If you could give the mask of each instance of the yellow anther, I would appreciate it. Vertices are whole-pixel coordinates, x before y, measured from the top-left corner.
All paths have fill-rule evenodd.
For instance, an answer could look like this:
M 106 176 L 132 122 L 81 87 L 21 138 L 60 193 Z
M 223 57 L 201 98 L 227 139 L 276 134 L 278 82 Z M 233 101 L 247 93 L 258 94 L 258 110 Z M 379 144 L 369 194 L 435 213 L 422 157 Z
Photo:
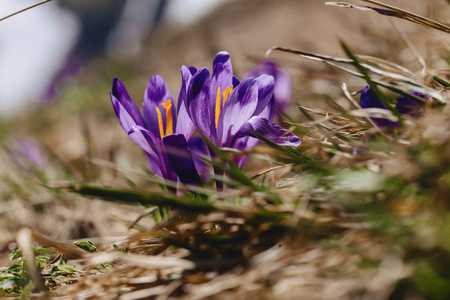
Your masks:
M 173 133 L 173 124 L 172 107 L 172 102 L 170 99 L 165 102 L 162 103 L 162 105 L 166 110 L 166 130 L 165 134 L 168 135 L 174 134 Z
M 227 100 L 229 96 L 233 90 L 233 85 L 230 86 L 232 87 L 227 87 L 224 93 L 223 94 L 223 104 L 221 105 L 224 105 L 226 100 Z
M 227 87 L 225 91 L 222 93 L 223 101 L 220 100 L 222 100 L 221 95 L 221 90 L 218 86 L 216 99 L 215 114 L 215 126 L 217 129 L 220 114 L 221 112 L 221 110 L 226 101 L 233 90 L 233 85 L 230 86 L 232 87 Z
M 161 140 L 164 136 L 164 129 L 162 117 L 161 113 L 158 107 L 156 107 L 157 114 L 158 120 L 158 125 L 160 133 Z
M 217 90 L 216 102 L 215 111 L 215 128 L 217 128 L 220 114 L 221 110 L 221 98 L 220 85 Z
M 160 109 L 156 107 L 158 122 L 159 131 L 160 133 L 161 139 L 166 135 L 174 134 L 173 133 L 173 123 L 172 108 L 171 110 L 172 105 L 172 101 L 169 99 L 161 104 L 166 111 L 166 124 L 165 129 L 164 131 L 164 126 Z

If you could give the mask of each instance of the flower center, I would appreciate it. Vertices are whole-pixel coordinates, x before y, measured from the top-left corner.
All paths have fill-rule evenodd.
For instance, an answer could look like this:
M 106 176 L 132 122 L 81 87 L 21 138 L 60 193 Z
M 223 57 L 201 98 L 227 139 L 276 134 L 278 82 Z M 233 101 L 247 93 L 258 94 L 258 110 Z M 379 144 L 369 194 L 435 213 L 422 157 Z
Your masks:
M 160 133 L 161 139 L 166 135 L 170 135 L 173 134 L 173 126 L 172 105 L 172 101 L 169 99 L 161 104 L 166 111 L 166 121 L 165 132 L 164 130 L 164 126 L 160 109 L 157 106 L 156 109 L 158 120 L 158 125 Z
M 233 90 L 233 85 L 230 86 L 232 87 L 227 87 L 223 93 L 221 95 L 221 91 L 220 86 L 218 87 L 217 92 L 216 100 L 215 113 L 215 128 L 217 128 L 220 114 L 221 112 L 221 110 L 226 101 Z M 223 97 L 223 101 L 221 101 L 222 99 Z

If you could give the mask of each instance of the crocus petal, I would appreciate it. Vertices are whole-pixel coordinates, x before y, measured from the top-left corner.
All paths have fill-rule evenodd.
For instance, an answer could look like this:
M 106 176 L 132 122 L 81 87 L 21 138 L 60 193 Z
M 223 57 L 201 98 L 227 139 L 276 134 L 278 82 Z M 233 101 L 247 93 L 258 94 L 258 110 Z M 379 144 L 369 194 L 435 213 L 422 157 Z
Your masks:
M 387 109 L 387 106 L 380 100 L 376 94 L 370 87 L 371 86 L 367 86 L 361 91 L 360 98 L 360 104 L 362 108 L 371 108 L 373 107 L 378 108 L 382 108 Z
M 146 153 L 146 155 L 149 167 L 152 173 L 157 176 L 163 179 L 165 179 L 164 169 L 161 165 L 161 161 L 158 156 L 156 159 L 155 157 L 151 156 Z
M 168 173 L 164 164 L 164 158 L 162 153 L 163 147 L 161 140 L 146 129 L 141 126 L 134 126 L 128 133 L 131 139 L 143 149 L 146 153 L 150 169 L 155 175 L 164 179 L 167 179 Z
M 28 160 L 31 164 L 40 169 L 42 169 L 43 168 L 45 163 L 42 154 L 42 149 L 36 144 L 24 139 L 24 140 L 21 141 L 20 148 L 20 155 Z
M 272 98 L 274 90 L 274 80 L 273 76 L 265 75 L 264 74 L 254 79 L 258 88 L 258 104 L 255 110 L 253 115 L 256 116 L 260 114 L 263 110 L 267 108 L 269 103 Z
M 233 75 L 232 83 L 234 88 L 235 88 L 240 84 L 240 80 L 235 76 Z
M 186 107 L 189 115 L 196 128 L 205 136 L 214 141 L 216 140 L 215 119 L 215 102 L 210 99 L 210 89 L 211 83 L 209 71 L 205 68 L 203 68 L 193 75 L 188 88 L 186 100 Z
M 361 91 L 360 100 L 360 104 L 362 108 L 375 108 L 388 109 L 386 105 L 384 104 L 370 87 L 371 86 L 367 86 Z M 392 126 L 396 127 L 399 126 L 399 122 L 392 122 L 391 120 L 380 118 L 371 118 L 373 122 L 379 126 L 380 127 L 385 127 Z
M 142 128 L 144 127 L 137 126 L 131 130 L 128 134 L 130 138 L 144 150 L 146 154 L 150 169 L 154 174 L 161 178 L 165 178 L 165 167 L 161 164 L 160 153 L 159 155 L 160 150 L 156 146 L 151 137 L 143 134 L 138 128 Z M 156 141 L 158 139 L 155 137 Z
M 210 179 L 211 174 L 213 174 L 213 169 L 210 163 L 207 163 L 207 161 L 211 161 L 211 156 L 207 146 L 204 140 L 197 136 L 193 136 L 188 142 L 192 155 L 195 166 L 203 183 Z
M 258 103 L 258 87 L 255 80 L 251 78 L 248 78 L 241 83 L 230 95 L 228 100 L 224 104 L 222 111 L 220 115 L 217 129 L 217 133 L 222 142 L 222 146 L 225 147 L 230 146 L 232 140 L 243 124 L 248 121 L 253 114 Z
M 290 102 L 291 98 L 291 92 L 292 88 L 291 83 L 291 78 L 289 73 L 275 65 L 275 74 L 267 73 L 275 77 L 274 97 L 274 101 L 275 99 L 274 106 L 275 110 L 284 111 L 288 106 Z
M 258 66 L 246 73 L 244 77 L 256 77 L 260 75 L 265 74 L 273 76 L 275 81 L 274 94 L 274 109 L 277 110 L 284 111 L 289 104 L 291 96 L 291 79 L 289 73 L 284 70 L 278 66 L 275 62 L 268 60 L 263 60 Z
M 216 99 L 217 90 L 220 86 L 221 93 L 225 92 L 226 88 L 232 86 L 233 82 L 233 74 L 230 56 L 227 52 L 223 51 L 218 53 L 217 53 L 214 59 L 213 64 L 213 71 L 211 81 L 211 95 L 212 99 Z
M 403 95 L 401 95 L 397 100 L 396 107 L 397 111 L 402 114 L 412 114 L 423 111 L 423 105 L 422 105 L 415 100 L 409 98 Z M 411 94 L 420 98 L 424 98 L 425 100 L 426 96 L 424 94 L 417 92 L 412 92 Z
M 172 135 L 168 135 L 163 138 L 163 141 L 171 168 L 176 174 L 182 183 L 186 184 L 199 185 L 199 176 L 195 167 L 191 153 L 187 142 L 183 134 L 173 134 Z
M 154 134 L 158 136 L 160 135 L 160 129 L 158 123 L 158 117 L 156 108 L 160 109 L 162 120 L 163 120 L 164 128 L 166 123 L 165 110 L 161 104 L 166 101 L 169 100 L 173 101 L 174 100 L 163 79 L 160 75 L 155 75 L 149 79 L 146 90 L 144 95 L 143 112 L 143 116 L 145 127 L 149 130 Z M 176 128 L 175 119 L 175 106 L 173 103 L 172 108 L 173 123 L 175 129 Z
M 183 65 L 181 69 L 182 79 L 182 84 L 178 100 L 178 114 L 177 119 L 176 128 L 175 132 L 178 133 L 183 134 L 187 141 L 189 140 L 195 130 L 195 127 L 187 111 L 186 106 L 187 88 L 192 78 L 192 72 L 196 71 L 195 68 L 191 70 Z
M 190 69 L 189 70 L 192 76 L 193 75 L 197 72 L 197 70 L 194 66 L 190 66 L 186 68 Z
M 150 165 L 153 172 L 152 163 L 156 164 L 160 168 L 162 176 L 161 177 L 168 180 L 176 181 L 176 175 L 173 171 L 168 160 L 168 157 L 162 140 L 145 128 L 140 126 L 136 126 L 130 130 L 129 134 L 132 139 L 137 143 L 137 138 L 143 135 L 148 144 L 148 147 L 143 148 L 146 152 L 149 158 Z M 139 141 L 140 145 L 142 144 L 142 141 Z M 155 171 L 154 174 L 158 175 Z M 149 152 L 149 148 L 151 149 Z
M 127 112 L 129 116 L 133 119 L 136 124 L 143 126 L 144 124 L 141 114 L 138 108 L 134 102 L 129 95 L 123 83 L 119 78 L 115 77 L 113 80 L 111 95 L 111 97 L 115 96 L 115 99 L 119 101 Z M 116 114 L 117 116 L 117 111 Z M 120 118 L 119 121 L 120 123 Z
M 161 142 L 159 138 L 142 126 L 136 125 L 131 128 L 127 133 L 133 141 L 137 144 L 149 155 L 157 159 L 160 155 L 159 153 L 161 150 Z
M 243 151 L 249 150 L 256 146 L 259 142 L 259 140 L 255 138 L 249 136 L 245 136 L 247 137 L 240 138 L 236 140 L 233 147 L 238 150 Z M 242 168 L 248 158 L 248 155 L 242 155 L 244 156 L 239 156 L 235 158 L 234 159 L 235 164 L 240 168 Z
M 290 146 L 295 147 L 299 146 L 301 142 L 300 138 L 290 132 L 268 120 L 268 119 L 257 116 L 255 116 L 243 125 L 236 136 L 237 137 L 251 136 L 252 137 L 259 138 L 260 135 L 267 139 L 282 146 Z
M 258 116 L 266 118 L 272 121 L 273 121 L 275 114 L 275 108 L 274 110 L 275 102 L 274 97 L 272 97 L 270 101 L 267 105 L 263 110 L 262 112 L 258 114 Z
M 110 94 L 111 100 L 116 116 L 117 117 L 120 124 L 126 133 L 128 133 L 134 126 L 139 125 L 139 126 L 144 125 L 138 123 L 135 118 L 134 118 L 129 114 L 130 110 L 126 109 L 122 103 L 122 102 L 117 99 L 111 92 Z
M 150 165 L 151 170 L 157 175 L 162 174 L 159 170 L 165 168 L 160 164 L 161 158 L 159 153 L 162 146 L 158 144 L 158 138 L 150 132 L 144 135 L 143 131 L 147 131 L 145 128 L 137 124 L 133 118 L 129 115 L 128 110 L 125 109 L 121 102 L 119 102 L 115 96 L 111 94 L 111 100 L 117 117 L 121 125 L 124 130 L 134 142 L 142 148 L 147 154 Z

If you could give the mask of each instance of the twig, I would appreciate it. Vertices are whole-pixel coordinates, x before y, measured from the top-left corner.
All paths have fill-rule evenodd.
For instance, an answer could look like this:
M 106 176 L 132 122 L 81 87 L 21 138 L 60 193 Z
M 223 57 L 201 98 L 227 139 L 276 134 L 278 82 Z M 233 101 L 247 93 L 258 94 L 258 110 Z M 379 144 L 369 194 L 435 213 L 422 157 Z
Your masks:
M 24 12 L 31 9 L 39 6 L 52 1 L 53 0 L 46 0 L 41 2 L 28 7 L 16 12 L 6 16 L 0 19 L 0 22 L 5 20 L 9 18 Z
M 343 2 L 326 2 L 325 5 L 329 5 L 347 8 L 354 8 L 366 11 L 373 11 L 383 15 L 394 17 L 402 19 L 418 24 L 430 27 L 450 34 L 450 27 L 446 25 L 424 17 L 410 12 L 387 4 L 378 1 L 370 0 L 360 0 L 362 1 L 377 5 L 382 7 L 386 9 L 382 9 L 368 6 L 361 6 L 347 3 Z

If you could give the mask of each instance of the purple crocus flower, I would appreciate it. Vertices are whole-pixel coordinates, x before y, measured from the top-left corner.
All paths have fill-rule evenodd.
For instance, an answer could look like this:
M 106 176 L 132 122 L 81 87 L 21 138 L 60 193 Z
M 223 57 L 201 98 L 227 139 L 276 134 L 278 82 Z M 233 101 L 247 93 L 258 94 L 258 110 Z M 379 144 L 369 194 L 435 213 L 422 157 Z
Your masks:
M 404 114 L 413 115 L 418 113 L 422 113 L 424 110 L 422 105 L 416 101 L 403 95 L 402 95 L 397 99 L 396 108 L 399 113 Z M 417 97 L 425 99 L 427 98 L 424 94 L 417 92 L 411 92 L 411 94 Z
M 215 57 L 213 63 L 213 72 L 211 76 L 207 68 L 202 68 L 194 74 L 187 87 L 186 108 L 196 128 L 219 147 L 230 147 L 240 149 L 248 149 L 256 144 L 254 139 L 249 138 L 262 136 L 284 146 L 298 146 L 301 142 L 298 137 L 270 121 L 271 111 L 267 109 L 272 97 L 274 89 L 274 77 L 267 75 L 262 75 L 256 78 L 247 78 L 241 83 L 233 74 L 229 53 L 220 51 Z
M 118 78 L 114 78 L 110 95 L 115 112 L 121 126 L 134 142 L 138 144 L 146 152 L 150 167 L 153 173 L 162 178 L 175 182 L 178 177 L 182 183 L 193 184 L 198 184 L 198 176 L 187 141 L 191 138 L 195 128 L 188 115 L 184 104 L 186 96 L 186 87 L 192 77 L 192 73 L 197 71 L 193 68 L 183 68 L 182 73 L 182 85 L 178 101 L 178 108 L 174 109 L 173 99 L 162 77 L 157 75 L 150 78 L 144 96 L 143 113 L 141 113 L 129 95 L 122 81 Z
M 9 157 L 12 163 L 16 165 L 19 169 L 27 173 L 32 173 L 35 171 L 42 171 L 44 167 L 45 163 L 45 159 L 43 155 L 41 146 L 34 141 L 29 140 L 24 138 L 19 138 L 20 145 L 16 147 L 12 147 L 7 149 L 9 153 Z
M 423 111 L 422 105 L 416 101 L 405 96 L 403 94 L 397 98 L 395 109 L 401 114 L 406 114 L 411 116 L 419 112 Z M 360 99 L 360 103 L 362 108 L 375 108 L 388 109 L 385 103 L 382 102 L 376 94 L 370 87 L 371 86 L 366 86 L 361 92 Z M 378 126 L 387 127 L 387 126 L 398 127 L 400 124 L 397 122 L 393 122 L 389 120 L 381 118 L 371 118 Z M 416 92 L 411 92 L 412 95 L 422 98 L 426 99 L 426 96 L 420 93 Z
M 279 111 L 284 111 L 288 106 L 290 102 L 291 96 L 291 79 L 289 73 L 284 70 L 278 66 L 275 62 L 268 60 L 264 60 L 256 67 L 252 69 L 244 75 L 244 78 L 253 77 L 257 77 L 264 74 L 270 75 L 274 77 L 275 86 L 274 87 L 273 98 L 271 104 L 274 112 Z

